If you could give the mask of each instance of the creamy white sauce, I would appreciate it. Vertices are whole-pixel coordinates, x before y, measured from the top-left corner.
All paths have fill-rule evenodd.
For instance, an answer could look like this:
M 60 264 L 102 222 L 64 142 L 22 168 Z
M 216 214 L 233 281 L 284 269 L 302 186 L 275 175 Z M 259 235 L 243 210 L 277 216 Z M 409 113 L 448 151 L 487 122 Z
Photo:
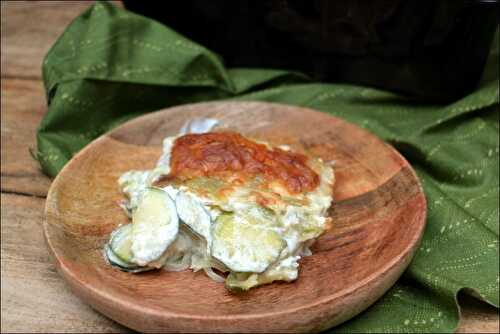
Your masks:
M 197 197 L 182 191 L 178 191 L 175 200 L 178 217 L 195 232 L 206 240 L 208 250 L 210 247 L 212 240 L 210 228 L 211 228 L 211 217 L 209 211 Z
M 281 204 L 275 211 L 282 212 L 277 221 L 268 227 L 280 234 L 282 239 L 286 242 L 286 246 L 280 254 L 278 260 L 269 266 L 263 273 L 259 274 L 263 282 L 275 280 L 284 280 L 289 281 L 297 279 L 300 255 L 306 256 L 311 253 L 305 245 L 308 241 L 301 233 L 301 228 L 306 224 L 313 229 L 317 229 L 318 233 L 312 235 L 313 239 L 325 229 L 326 220 L 324 216 L 331 203 L 332 197 L 331 185 L 334 180 L 333 170 L 328 167 L 320 169 L 320 185 L 312 192 L 306 194 L 305 196 L 310 203 L 306 206 L 298 206 Z M 231 194 L 225 203 L 216 203 L 212 200 L 196 195 L 185 186 L 175 187 L 170 185 L 163 188 L 174 200 L 180 194 L 190 196 L 195 204 L 187 203 L 183 209 L 184 219 L 190 221 L 191 228 L 205 239 L 208 246 L 212 241 L 210 226 L 221 213 L 221 209 L 225 211 L 238 212 L 248 211 L 252 215 L 257 217 L 260 213 L 255 208 L 256 204 L 248 201 L 248 190 L 238 189 Z M 143 195 L 146 188 L 150 186 L 163 175 L 170 173 L 170 156 L 175 137 L 166 137 L 163 143 L 163 152 L 154 170 L 125 172 L 119 179 L 120 188 L 128 196 L 128 201 L 124 206 L 129 213 L 135 210 Z M 162 255 L 160 249 L 153 240 L 147 239 L 147 232 L 143 235 L 138 235 L 140 247 L 133 249 L 134 255 L 142 263 L 153 261 Z M 209 213 L 208 222 L 196 223 L 200 220 L 199 216 L 204 212 Z M 201 209 L 188 210 L 190 205 L 199 205 Z M 197 125 L 186 125 L 186 132 L 189 128 Z M 203 255 L 198 254 L 200 262 Z M 289 150 L 289 146 L 281 149 Z M 164 236 L 160 236 L 158 240 L 162 240 Z M 221 208 L 217 207 L 213 204 L 218 204 Z M 210 252 L 209 246 L 206 252 Z
M 132 242 L 131 249 L 133 255 L 132 261 L 140 266 L 144 266 L 160 258 L 167 249 L 170 244 L 177 238 L 179 227 L 179 222 L 174 202 L 169 195 L 161 190 L 151 190 L 144 196 L 140 205 L 133 214 L 132 218 L 131 237 Z

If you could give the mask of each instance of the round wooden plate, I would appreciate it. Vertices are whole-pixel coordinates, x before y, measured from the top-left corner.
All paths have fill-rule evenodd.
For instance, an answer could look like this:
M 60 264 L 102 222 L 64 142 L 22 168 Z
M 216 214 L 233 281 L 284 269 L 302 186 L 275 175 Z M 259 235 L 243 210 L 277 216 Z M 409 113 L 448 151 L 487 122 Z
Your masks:
M 143 116 L 128 122 L 94 141 L 75 156 L 54 180 L 48 195 L 44 228 L 46 239 L 59 271 L 76 293 L 93 307 L 114 320 L 136 330 L 147 332 L 169 331 L 202 332 L 292 332 L 319 331 L 338 324 L 352 317 L 368 307 L 390 288 L 408 265 L 420 241 L 426 221 L 426 201 L 417 177 L 407 161 L 394 149 L 363 129 L 340 119 L 308 109 L 276 104 L 253 102 L 215 102 L 179 106 Z M 197 117 L 211 117 L 221 121 L 219 128 L 228 128 L 276 144 L 287 144 L 297 151 L 306 150 L 320 156 L 325 160 L 335 160 L 336 181 L 333 206 L 330 211 L 335 226 L 313 245 L 313 255 L 300 260 L 299 279 L 291 283 L 280 282 L 259 287 L 242 294 L 231 294 L 219 283 L 214 282 L 202 272 L 172 272 L 158 271 L 132 275 L 108 266 L 102 256 L 102 249 L 112 229 L 128 220 L 117 203 L 123 199 L 116 180 L 123 172 L 133 169 L 151 169 L 161 154 L 161 141 L 165 136 L 176 134 L 185 121 Z

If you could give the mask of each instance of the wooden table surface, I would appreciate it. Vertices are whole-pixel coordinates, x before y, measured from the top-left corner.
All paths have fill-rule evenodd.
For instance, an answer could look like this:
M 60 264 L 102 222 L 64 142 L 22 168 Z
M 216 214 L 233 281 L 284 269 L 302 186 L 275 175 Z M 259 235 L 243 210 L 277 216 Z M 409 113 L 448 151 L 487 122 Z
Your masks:
M 46 52 L 69 23 L 91 3 L 84 1 L 49 1 L 45 2 L 29 1 L 2 1 L 1 6 L 1 328 L 2 332 L 130 332 L 130 330 L 101 315 L 79 300 L 68 288 L 56 271 L 48 255 L 41 228 L 45 199 L 51 180 L 40 172 L 38 163 L 30 156 L 29 149 L 36 148 L 35 131 L 46 110 L 46 103 L 41 76 L 41 63 Z M 499 331 L 499 318 L 497 309 L 468 297 L 460 296 L 462 318 L 458 332 L 489 332 L 494 333 Z

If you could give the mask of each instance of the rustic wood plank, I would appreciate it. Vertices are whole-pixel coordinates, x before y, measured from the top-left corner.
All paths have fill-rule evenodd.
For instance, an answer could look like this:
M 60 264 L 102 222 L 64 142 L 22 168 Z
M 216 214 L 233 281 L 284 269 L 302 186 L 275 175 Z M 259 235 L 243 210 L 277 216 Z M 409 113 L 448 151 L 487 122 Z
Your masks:
M 41 78 L 41 64 L 46 53 L 71 21 L 93 3 L 89 1 L 1 1 L 1 76 L 6 77 Z M 114 4 L 121 5 L 121 1 L 113 1 Z
M 38 162 L 30 154 L 29 149 L 36 149 L 36 130 L 45 112 L 45 98 L 42 82 L 37 80 L 3 79 L 1 83 L 1 186 L 2 192 L 22 193 L 37 196 L 46 196 L 51 180 L 41 172 Z
M 2 332 L 129 332 L 131 331 L 106 318 L 93 310 L 77 298 L 70 290 L 56 271 L 49 256 L 44 240 L 42 230 L 43 211 L 45 200 L 39 198 L 7 194 L 1 194 L 1 278 L 1 324 Z
M 458 297 L 461 308 L 462 317 L 457 330 L 457 333 L 500 333 L 500 325 L 499 310 L 488 304 L 480 301 L 472 297 L 463 294 Z

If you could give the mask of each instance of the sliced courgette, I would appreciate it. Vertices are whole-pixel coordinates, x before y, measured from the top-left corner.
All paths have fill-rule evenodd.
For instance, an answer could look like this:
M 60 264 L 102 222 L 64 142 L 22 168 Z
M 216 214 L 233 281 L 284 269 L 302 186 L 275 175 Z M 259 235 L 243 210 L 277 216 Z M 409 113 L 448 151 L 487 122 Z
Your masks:
M 116 255 L 112 250 L 108 244 L 105 246 L 104 253 L 105 251 L 105 256 L 109 263 L 115 267 L 123 271 L 135 273 L 140 272 L 147 271 L 155 268 L 150 267 L 141 267 L 131 263 L 125 262 Z
M 144 266 L 161 258 L 168 247 L 176 238 L 179 230 L 179 222 L 174 202 L 166 191 L 155 187 L 151 187 L 146 189 L 142 199 L 132 216 L 131 239 L 131 245 L 130 249 L 132 254 L 131 262 Z
M 177 195 L 175 201 L 177 212 L 180 219 L 185 224 L 193 231 L 200 236 L 204 238 L 208 248 L 211 244 L 211 233 L 210 229 L 211 225 L 211 219 L 210 214 L 204 207 L 203 203 L 191 195 L 180 191 Z
M 132 254 L 131 249 L 132 241 L 131 236 L 132 226 L 130 223 L 125 225 L 121 226 L 111 233 L 111 237 L 109 243 L 110 248 L 116 256 L 120 258 L 123 262 L 130 263 L 132 259 Z
M 212 238 L 211 255 L 226 265 L 231 271 L 260 273 L 266 270 L 271 264 L 277 260 L 286 243 L 277 232 L 264 223 L 260 224 L 256 223 L 252 218 L 251 222 L 243 216 L 235 214 L 222 214 L 217 219 L 212 226 Z
M 109 263 L 117 267 L 121 270 L 131 272 L 138 272 L 147 270 L 151 269 L 146 267 L 141 267 L 131 262 L 131 249 L 130 251 L 131 243 L 131 224 L 127 224 L 119 227 L 111 234 L 111 238 L 108 244 L 106 244 L 104 251 L 107 259 Z
M 225 287 L 229 290 L 234 293 L 238 293 L 246 291 L 255 286 L 259 285 L 259 275 L 254 273 L 242 273 L 232 272 L 225 278 Z

